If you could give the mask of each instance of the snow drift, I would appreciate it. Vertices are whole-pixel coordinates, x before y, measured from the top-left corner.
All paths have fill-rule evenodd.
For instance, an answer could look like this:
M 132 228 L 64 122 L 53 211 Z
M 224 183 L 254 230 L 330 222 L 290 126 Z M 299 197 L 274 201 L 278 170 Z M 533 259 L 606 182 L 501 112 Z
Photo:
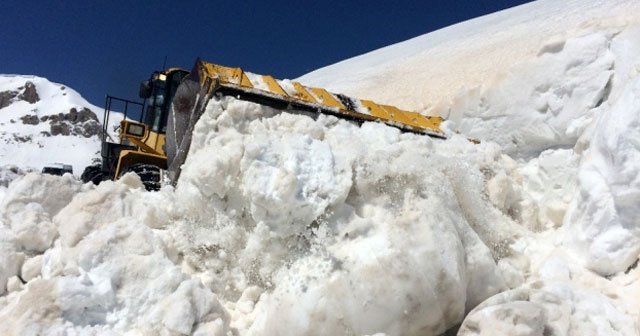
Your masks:
M 322 69 L 302 78 L 305 82 L 358 96 L 449 116 L 447 141 L 436 140 L 369 122 L 360 126 L 332 117 L 294 115 L 231 98 L 213 99 L 194 129 L 193 142 L 178 185 L 149 193 L 134 174 L 96 186 L 83 185 L 69 176 L 58 177 L 29 174 L 0 189 L 0 334 L 81 334 L 313 335 L 338 334 L 438 335 L 447 331 L 464 335 L 519 334 L 638 335 L 640 282 L 637 262 L 639 241 L 638 126 L 640 83 L 640 4 L 630 1 L 540 1 L 464 23 Z M 467 141 L 466 135 L 483 138 L 479 146 Z

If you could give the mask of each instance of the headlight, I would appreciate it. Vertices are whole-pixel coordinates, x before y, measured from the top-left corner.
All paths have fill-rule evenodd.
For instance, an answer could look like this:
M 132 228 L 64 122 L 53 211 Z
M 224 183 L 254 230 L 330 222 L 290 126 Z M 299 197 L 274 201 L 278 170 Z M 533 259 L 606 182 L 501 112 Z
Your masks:
M 144 126 L 137 124 L 130 124 L 127 126 L 127 130 L 126 133 L 132 135 L 136 136 L 141 137 L 144 135 Z

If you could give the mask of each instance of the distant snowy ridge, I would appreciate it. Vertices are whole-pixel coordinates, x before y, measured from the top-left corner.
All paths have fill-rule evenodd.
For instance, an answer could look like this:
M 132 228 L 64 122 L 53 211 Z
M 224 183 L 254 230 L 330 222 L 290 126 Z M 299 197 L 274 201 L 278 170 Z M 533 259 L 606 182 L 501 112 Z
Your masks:
M 88 103 L 80 94 L 64 85 L 51 82 L 44 78 L 26 75 L 0 75 L 0 166 L 10 166 L 22 169 L 40 170 L 44 166 L 56 163 L 64 163 L 73 165 L 75 174 L 79 175 L 86 166 L 99 156 L 103 109 Z M 114 124 L 120 119 L 116 116 L 109 122 Z

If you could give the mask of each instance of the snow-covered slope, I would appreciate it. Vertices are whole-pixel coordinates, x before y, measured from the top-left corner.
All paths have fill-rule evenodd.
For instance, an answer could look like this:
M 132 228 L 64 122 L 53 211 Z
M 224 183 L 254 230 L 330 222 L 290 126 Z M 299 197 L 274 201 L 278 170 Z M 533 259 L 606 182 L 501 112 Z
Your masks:
M 633 1 L 556 1 L 544 0 L 461 24 L 331 66 L 303 77 L 304 81 L 354 95 L 450 116 L 449 128 L 484 139 L 478 146 L 452 131 L 447 141 L 409 134 L 375 123 L 355 124 L 322 115 L 316 120 L 229 98 L 213 99 L 194 130 L 193 142 L 178 185 L 146 193 L 136 175 L 128 174 L 118 181 L 86 186 L 71 178 L 28 174 L 0 192 L 0 334 L 76 334 L 321 335 L 439 335 L 443 333 L 463 335 L 639 335 L 640 268 L 636 267 L 640 234 L 639 138 L 640 94 L 640 3 Z
M 99 158 L 102 109 L 90 104 L 75 91 L 63 85 L 51 82 L 44 78 L 34 76 L 0 75 L 0 166 L 11 166 L 26 170 L 30 169 L 38 171 L 44 166 L 59 163 L 71 164 L 74 168 L 74 174 L 80 175 L 85 167 L 92 163 L 93 159 Z
M 597 106 L 607 99 L 619 95 L 622 85 L 614 85 L 626 82 L 638 72 L 634 55 L 638 55 L 637 44 L 628 42 L 635 40 L 640 4 L 636 1 L 621 0 L 601 1 L 587 1 L 577 0 L 559 1 L 541 0 L 472 20 L 403 42 L 317 70 L 301 77 L 300 81 L 360 97 L 366 97 L 428 114 L 441 115 L 457 123 L 454 127 L 471 137 L 498 142 L 510 155 L 533 157 L 543 150 L 557 146 L 571 146 L 591 118 Z

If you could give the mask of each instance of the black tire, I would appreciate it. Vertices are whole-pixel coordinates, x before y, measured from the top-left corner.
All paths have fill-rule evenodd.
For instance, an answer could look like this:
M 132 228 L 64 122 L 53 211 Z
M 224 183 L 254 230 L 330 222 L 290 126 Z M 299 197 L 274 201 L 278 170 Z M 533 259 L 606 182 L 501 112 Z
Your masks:
M 85 183 L 91 182 L 96 185 L 97 185 L 104 180 L 104 175 L 102 171 L 101 165 L 92 165 L 86 167 L 81 176 L 81 180 Z
M 125 169 L 121 175 L 121 176 L 129 172 L 133 172 L 139 176 L 146 190 L 151 191 L 158 191 L 161 187 L 161 182 L 160 169 L 158 166 L 147 164 L 133 164 Z

